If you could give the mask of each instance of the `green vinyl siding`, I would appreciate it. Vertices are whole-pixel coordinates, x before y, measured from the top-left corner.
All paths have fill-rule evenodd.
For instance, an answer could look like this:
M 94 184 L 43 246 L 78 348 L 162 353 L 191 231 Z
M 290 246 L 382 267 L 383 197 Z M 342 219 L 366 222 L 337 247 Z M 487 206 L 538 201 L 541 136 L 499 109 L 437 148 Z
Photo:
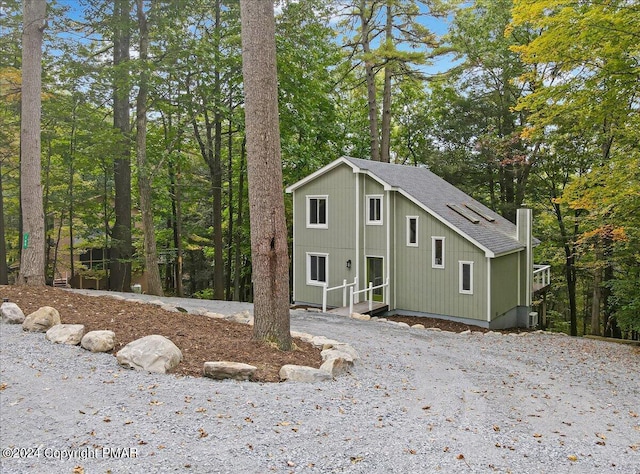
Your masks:
M 519 252 L 492 259 L 491 266 L 491 317 L 493 319 L 506 313 L 510 310 L 518 306 L 518 260 L 523 252 Z
M 418 228 L 418 247 L 399 245 L 394 248 L 395 264 L 393 275 L 395 294 L 395 306 L 399 313 L 403 310 L 436 314 L 487 321 L 487 264 L 484 252 L 460 236 L 450 228 L 404 197 L 398 195 L 395 204 L 395 229 L 397 241 L 401 243 L 406 242 L 407 230 L 405 216 L 418 216 L 420 224 Z M 473 262 L 473 294 L 460 294 L 459 289 L 459 261 Z M 432 268 L 432 236 L 444 237 L 445 241 L 444 251 L 445 265 L 444 269 Z
M 307 253 L 320 254 L 327 254 L 327 283 L 329 287 L 338 286 L 346 279 L 351 283 L 355 275 L 355 211 L 355 182 L 356 176 L 348 166 L 343 164 L 294 191 L 294 284 L 294 301 L 321 304 L 322 300 L 322 287 L 317 285 L 308 285 L 306 280 L 307 272 Z M 327 196 L 327 228 L 307 228 L 307 196 Z M 328 306 L 342 306 L 342 290 L 336 290 L 328 293 Z M 346 267 L 347 259 L 352 261 L 351 270 Z

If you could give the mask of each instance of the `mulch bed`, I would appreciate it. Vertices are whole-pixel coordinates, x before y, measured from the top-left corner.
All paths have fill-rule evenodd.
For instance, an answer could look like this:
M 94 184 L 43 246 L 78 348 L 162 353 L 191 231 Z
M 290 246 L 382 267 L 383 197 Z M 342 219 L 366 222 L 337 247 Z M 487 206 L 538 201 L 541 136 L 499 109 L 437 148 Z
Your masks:
M 292 364 L 319 367 L 322 362 L 320 350 L 305 342 L 295 339 L 296 350 L 288 352 L 281 351 L 268 344 L 252 340 L 253 328 L 247 325 L 185 313 L 167 311 L 156 305 L 124 301 L 102 296 L 98 297 L 84 295 L 50 287 L 0 286 L 0 297 L 7 298 L 18 305 L 26 316 L 44 305 L 56 308 L 60 314 L 62 323 L 69 324 L 84 324 L 86 333 L 93 330 L 112 330 L 116 335 L 116 346 L 113 353 L 132 341 L 151 334 L 158 334 L 168 338 L 179 347 L 183 355 L 183 360 L 172 373 L 199 377 L 203 376 L 203 364 L 207 361 L 230 361 L 246 363 L 258 367 L 253 380 L 259 382 L 279 382 L 279 369 L 286 364 Z

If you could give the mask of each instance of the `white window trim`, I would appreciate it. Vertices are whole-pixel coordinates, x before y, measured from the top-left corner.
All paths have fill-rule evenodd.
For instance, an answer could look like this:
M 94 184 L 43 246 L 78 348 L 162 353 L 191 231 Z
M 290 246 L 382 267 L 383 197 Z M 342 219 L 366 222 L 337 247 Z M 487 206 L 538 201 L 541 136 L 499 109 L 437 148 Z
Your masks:
M 329 214 L 328 205 L 328 195 L 306 195 L 306 228 L 323 229 L 328 229 Z M 310 203 L 311 199 L 325 199 L 325 224 L 312 224 L 310 221 L 311 214 Z
M 419 227 L 419 216 L 406 216 L 406 245 L 409 247 L 419 247 L 419 231 L 418 233 Z M 415 237 L 416 241 L 411 243 L 410 239 L 411 234 L 410 227 L 410 223 L 412 219 L 415 219 Z
M 314 286 L 323 286 L 328 283 L 329 279 L 329 253 L 311 252 L 306 252 L 306 281 L 307 285 Z M 325 275 L 326 281 L 322 282 L 317 280 L 311 280 L 311 257 L 313 256 L 325 257 Z
M 459 293 L 464 294 L 468 294 L 473 295 L 473 271 L 474 261 L 459 261 Z M 470 269 L 470 289 L 468 290 L 463 289 L 463 271 L 464 265 L 469 265 Z
M 445 269 L 445 237 L 437 236 L 431 236 L 432 244 L 432 268 L 437 269 Z M 442 264 L 436 264 L 436 240 L 442 240 Z
M 384 207 L 383 195 L 379 194 L 374 195 L 366 195 L 366 225 L 383 225 Z M 374 199 L 380 199 L 380 220 L 370 220 L 370 201 Z

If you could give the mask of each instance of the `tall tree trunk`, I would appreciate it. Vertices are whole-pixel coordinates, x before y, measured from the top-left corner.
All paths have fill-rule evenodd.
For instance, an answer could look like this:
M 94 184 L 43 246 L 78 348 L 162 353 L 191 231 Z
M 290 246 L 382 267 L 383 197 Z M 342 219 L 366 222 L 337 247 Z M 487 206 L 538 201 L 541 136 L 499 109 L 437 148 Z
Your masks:
M 245 99 L 245 117 L 247 140 L 250 217 L 251 230 L 252 266 L 254 297 L 254 339 L 274 343 L 282 350 L 291 350 L 289 295 L 289 263 L 284 202 L 278 109 L 274 6 L 272 0 L 240 0 L 241 9 L 243 72 Z
M 235 245 L 234 266 L 235 270 L 234 277 L 234 301 L 243 301 L 241 290 L 242 264 L 241 265 L 242 249 L 242 232 L 244 223 L 243 218 L 244 194 L 245 160 L 246 158 L 246 138 L 242 140 L 238 184 L 238 205 L 237 220 L 235 236 Z
M 388 163 L 390 160 L 390 145 L 391 123 L 391 83 L 393 64 L 390 58 L 387 58 L 384 71 L 383 106 L 382 115 L 381 134 L 380 157 L 380 161 Z M 392 9 L 391 2 L 387 1 L 386 14 L 385 36 L 386 40 L 390 45 L 393 40 L 392 21 Z
M 220 63 L 220 44 L 221 26 L 220 19 L 221 9 L 220 0 L 216 0 L 215 4 L 214 63 L 215 61 L 214 84 L 214 147 L 213 160 L 210 164 L 212 183 L 213 205 L 213 242 L 214 246 L 213 297 L 217 300 L 225 300 L 225 294 L 223 240 L 222 215 L 222 168 L 221 164 L 222 144 L 222 110 Z
M 115 206 L 115 223 L 112 230 L 109 285 L 109 290 L 120 291 L 130 291 L 132 261 L 131 188 L 131 133 L 129 100 L 130 86 L 129 82 L 130 36 L 129 18 L 130 6 L 129 0 L 114 0 L 114 35 L 113 62 L 115 70 L 113 102 L 114 116 L 114 126 L 120 133 L 120 142 L 117 155 L 114 160 Z
M 361 43 L 365 57 L 365 66 L 368 103 L 371 160 L 380 162 L 380 144 L 378 128 L 378 114 L 377 105 L 374 63 L 371 56 L 370 43 L 370 24 L 372 17 L 372 12 L 367 9 L 366 1 L 361 0 L 359 7 L 361 26 Z
M 183 263 L 183 254 L 181 232 L 181 193 L 177 175 L 173 163 L 170 159 L 168 168 L 170 181 L 170 188 L 172 212 L 172 230 L 174 247 L 176 251 L 174 270 L 175 288 L 176 297 L 183 297 L 182 273 Z
M 74 246 L 74 227 L 73 223 L 74 217 L 74 182 L 75 166 L 74 162 L 76 145 L 76 124 L 77 118 L 76 114 L 77 110 L 77 99 L 74 99 L 74 105 L 72 113 L 72 124 L 69 149 L 69 154 L 68 173 L 69 179 L 67 192 L 68 210 L 69 217 L 68 219 L 69 241 L 70 275 L 70 279 L 74 278 L 75 272 L 74 255 L 75 251 Z
M 229 108 L 230 114 L 228 123 L 227 150 L 227 154 L 228 160 L 227 164 L 228 196 L 228 221 L 227 244 L 226 267 L 226 279 L 225 284 L 226 300 L 232 300 L 233 293 L 231 289 L 232 273 L 232 261 L 234 226 L 234 220 L 233 165 L 233 122 L 231 119 L 231 115 L 233 108 L 232 95 L 230 92 L 229 97 Z
M 568 235 L 560 204 L 555 201 L 557 197 L 554 192 L 554 201 L 553 205 L 559 227 L 565 253 L 565 275 L 567 286 L 570 310 L 570 334 L 577 337 L 577 314 L 576 289 L 575 251 Z M 576 225 L 577 227 L 577 218 Z
M 596 260 L 593 272 L 593 289 L 592 298 L 591 321 L 591 334 L 599 336 L 601 335 L 600 327 L 601 315 L 602 285 L 602 270 L 601 263 L 603 259 L 603 253 L 601 247 L 598 242 L 596 249 Z
M 146 157 L 147 115 L 147 105 L 149 73 L 147 64 L 149 43 L 149 35 L 147 19 L 144 9 L 144 0 L 136 0 L 137 14 L 139 30 L 139 54 L 141 65 L 138 94 L 136 102 L 136 149 L 140 210 L 141 210 L 144 239 L 144 246 L 145 266 L 147 285 L 147 294 L 162 296 L 163 292 L 159 269 L 156 244 L 153 211 L 151 203 L 151 179 L 149 175 Z
M 0 159 L 0 285 L 8 285 L 8 269 L 6 247 L 6 237 L 4 217 L 4 203 L 2 183 L 3 179 L 1 166 L 2 162 Z
M 24 0 L 22 46 L 21 134 L 20 138 L 21 150 L 21 171 L 20 178 L 22 221 L 23 234 L 20 270 L 18 280 L 19 285 L 45 286 L 45 230 L 41 176 L 41 71 L 43 32 L 46 25 L 46 0 Z

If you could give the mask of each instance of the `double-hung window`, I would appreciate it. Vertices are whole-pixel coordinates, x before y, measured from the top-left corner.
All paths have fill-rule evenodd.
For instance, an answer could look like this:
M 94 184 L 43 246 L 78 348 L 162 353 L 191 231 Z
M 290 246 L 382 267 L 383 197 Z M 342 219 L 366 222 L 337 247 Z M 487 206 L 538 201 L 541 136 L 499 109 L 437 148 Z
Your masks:
M 406 232 L 407 236 L 406 245 L 412 247 L 418 247 L 418 216 L 406 216 L 406 227 L 407 225 Z
M 324 229 L 328 228 L 327 208 L 328 200 L 328 196 L 324 195 L 324 196 L 306 196 L 307 213 L 307 228 L 319 228 Z
M 327 283 L 328 279 L 328 254 L 322 253 L 307 253 L 307 284 L 312 285 L 323 285 Z
M 459 292 L 463 294 L 473 294 L 473 261 L 459 261 Z
M 432 236 L 432 268 L 443 269 L 445 268 L 445 237 L 440 237 Z
M 366 225 L 383 225 L 383 208 L 382 204 L 383 200 L 383 195 L 366 195 Z

